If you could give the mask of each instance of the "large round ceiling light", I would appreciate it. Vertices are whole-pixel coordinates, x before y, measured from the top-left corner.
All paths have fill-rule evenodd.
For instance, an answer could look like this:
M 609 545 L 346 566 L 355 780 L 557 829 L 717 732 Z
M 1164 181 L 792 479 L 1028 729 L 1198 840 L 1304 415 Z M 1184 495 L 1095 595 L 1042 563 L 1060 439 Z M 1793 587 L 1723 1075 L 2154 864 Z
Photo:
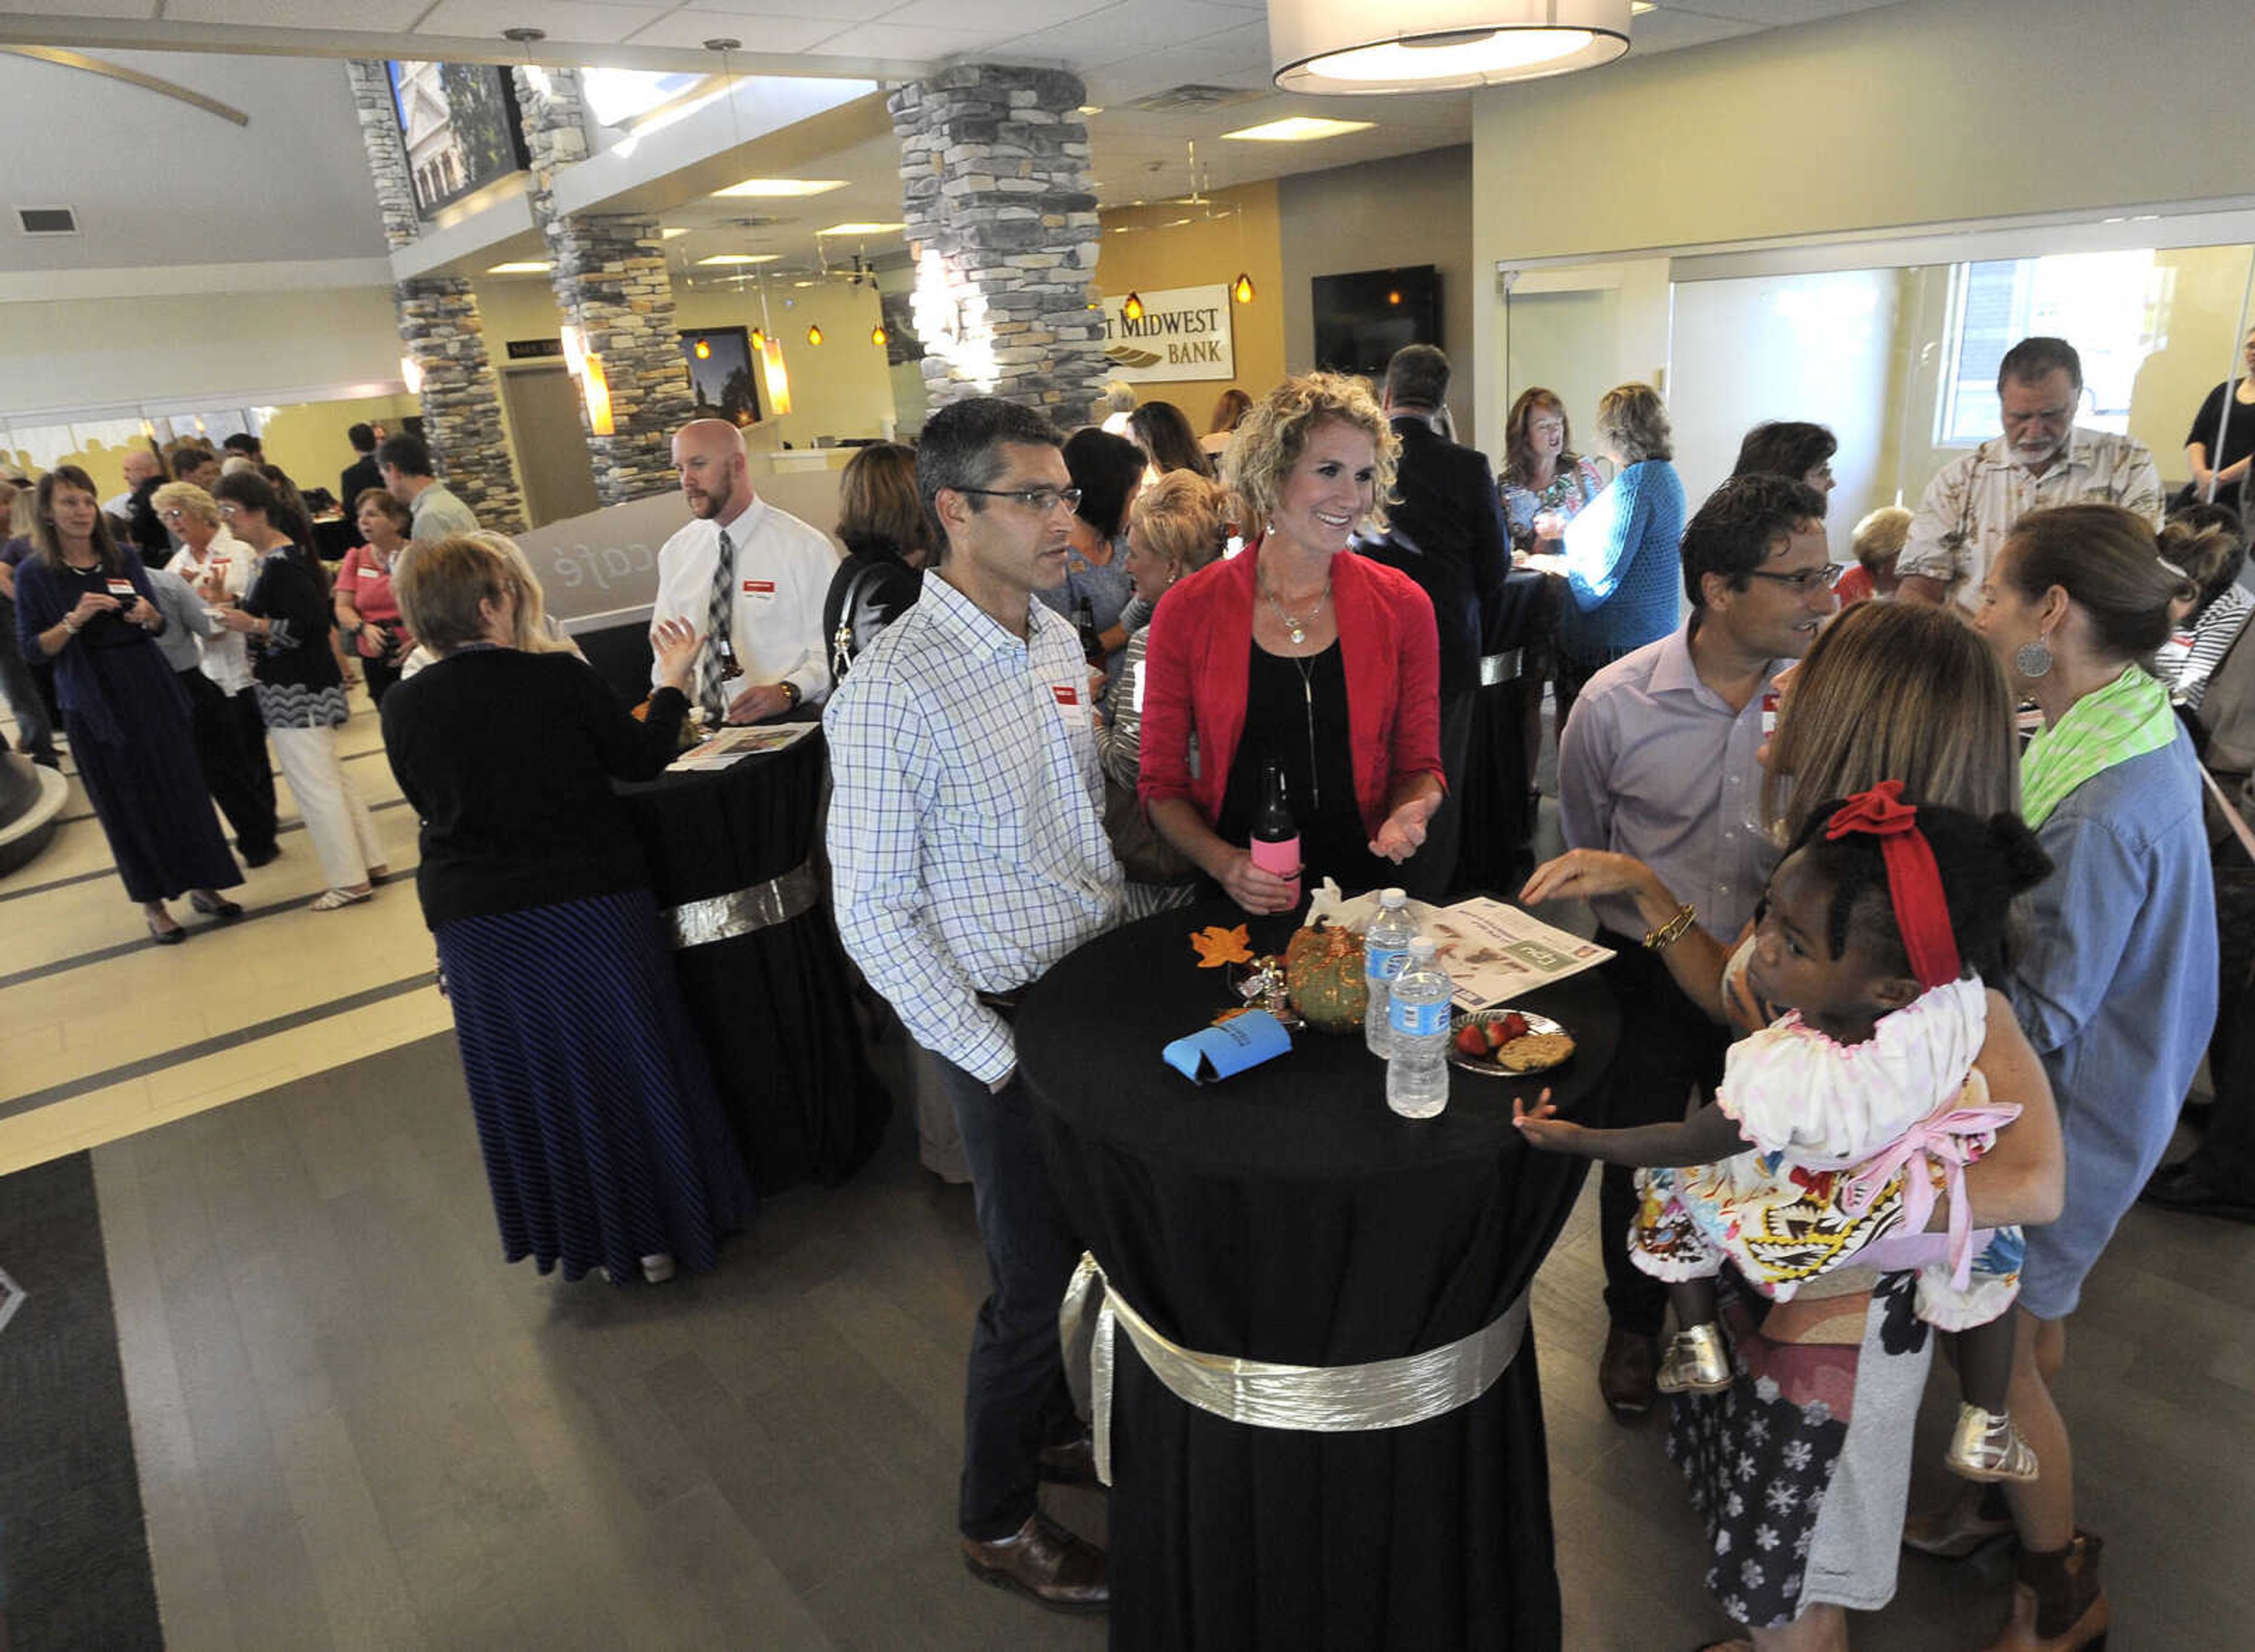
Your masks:
M 1379 9 L 1362 0 L 1269 0 L 1269 27 L 1275 83 L 1282 89 L 1299 93 L 1345 95 L 1458 89 L 1568 73 L 1611 62 L 1627 50 L 1631 0 L 1407 0 Z

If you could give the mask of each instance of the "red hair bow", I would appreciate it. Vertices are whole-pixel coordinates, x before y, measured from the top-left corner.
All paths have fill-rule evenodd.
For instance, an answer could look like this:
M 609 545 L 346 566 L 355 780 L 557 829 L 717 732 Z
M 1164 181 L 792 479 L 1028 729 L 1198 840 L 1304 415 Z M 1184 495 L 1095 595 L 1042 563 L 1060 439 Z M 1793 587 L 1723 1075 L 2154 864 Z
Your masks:
M 1927 990 L 1958 981 L 1963 972 L 1938 868 L 1929 842 L 1917 826 L 1917 807 L 1901 802 L 1902 781 L 1889 779 L 1847 799 L 1827 822 L 1826 840 L 1837 840 L 1856 832 L 1879 837 L 1895 918 L 1913 973 Z

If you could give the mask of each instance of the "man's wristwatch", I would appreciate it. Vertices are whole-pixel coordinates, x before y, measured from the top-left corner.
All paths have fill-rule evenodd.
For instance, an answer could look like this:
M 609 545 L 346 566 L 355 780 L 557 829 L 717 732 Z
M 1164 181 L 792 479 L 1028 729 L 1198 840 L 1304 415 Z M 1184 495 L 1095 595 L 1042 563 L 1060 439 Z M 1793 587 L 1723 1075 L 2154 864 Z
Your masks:
M 785 710 L 795 709 L 802 701 L 803 694 L 794 681 L 784 679 L 779 685 L 786 698 Z

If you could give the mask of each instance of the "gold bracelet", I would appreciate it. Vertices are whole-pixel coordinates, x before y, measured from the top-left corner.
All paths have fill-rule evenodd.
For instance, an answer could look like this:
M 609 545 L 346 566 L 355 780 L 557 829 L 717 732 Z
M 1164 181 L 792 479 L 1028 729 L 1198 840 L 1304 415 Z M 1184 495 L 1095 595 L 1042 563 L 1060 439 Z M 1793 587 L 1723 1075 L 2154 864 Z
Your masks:
M 1642 940 L 1643 946 L 1653 951 L 1662 951 L 1682 938 L 1691 928 L 1696 915 L 1695 907 L 1690 903 L 1684 903 L 1665 924 L 1647 932 Z

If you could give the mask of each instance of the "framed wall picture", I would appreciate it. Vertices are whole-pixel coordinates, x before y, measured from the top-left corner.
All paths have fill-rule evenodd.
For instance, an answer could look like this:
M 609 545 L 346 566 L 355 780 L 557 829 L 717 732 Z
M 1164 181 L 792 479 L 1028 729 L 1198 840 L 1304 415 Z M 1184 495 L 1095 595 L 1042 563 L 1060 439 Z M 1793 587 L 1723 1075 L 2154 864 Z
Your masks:
M 698 417 L 725 417 L 740 426 L 754 424 L 762 417 L 748 330 L 742 326 L 680 330 L 678 334 L 683 357 L 689 372 Z
M 392 60 L 388 66 L 397 113 L 405 147 L 418 215 L 427 221 L 446 206 L 501 177 L 529 166 L 513 85 L 509 70 L 488 65 Z

